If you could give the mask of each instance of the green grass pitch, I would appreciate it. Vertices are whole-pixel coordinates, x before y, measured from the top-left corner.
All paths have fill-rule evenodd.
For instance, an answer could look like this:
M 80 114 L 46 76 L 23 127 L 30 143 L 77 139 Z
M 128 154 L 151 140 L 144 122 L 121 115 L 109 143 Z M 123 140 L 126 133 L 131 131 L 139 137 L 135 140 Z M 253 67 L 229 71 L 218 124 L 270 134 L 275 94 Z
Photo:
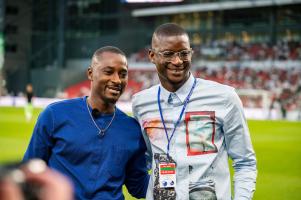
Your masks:
M 297 199 L 301 199 L 301 122 L 271 121 L 248 121 L 253 144 L 256 152 L 258 163 L 258 176 L 256 190 L 253 200 L 263 200 L 270 199 L 274 200 Z M 35 109 L 34 119 L 30 122 L 26 122 L 22 108 L 0 107 L 0 163 L 2 164 L 11 161 L 19 161 L 22 157 L 28 144 L 34 124 L 37 118 L 38 114 L 41 110 Z M 126 199 L 129 200 L 134 199 L 125 192 Z

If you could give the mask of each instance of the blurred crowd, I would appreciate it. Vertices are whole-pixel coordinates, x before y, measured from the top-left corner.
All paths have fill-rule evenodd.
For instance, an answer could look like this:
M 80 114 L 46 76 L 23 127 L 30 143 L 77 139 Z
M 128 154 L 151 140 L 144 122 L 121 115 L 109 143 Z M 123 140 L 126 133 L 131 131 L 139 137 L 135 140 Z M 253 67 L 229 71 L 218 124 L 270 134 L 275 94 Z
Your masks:
M 296 42 L 280 41 L 275 44 L 263 43 L 256 43 L 248 44 L 250 43 L 235 42 L 217 41 L 208 45 L 204 45 L 196 51 L 197 56 L 201 57 L 203 59 L 211 60 L 210 59 L 230 61 L 254 61 L 277 60 L 301 60 L 301 42 Z
M 269 92 L 270 103 L 271 108 L 278 104 L 282 109 L 289 110 L 297 109 L 300 103 L 301 99 L 301 68 L 297 69 L 293 68 L 288 69 L 284 68 L 261 69 L 232 67 L 230 68 L 224 67 L 217 69 L 210 69 L 203 67 L 196 70 L 196 76 L 206 79 L 212 80 L 228 85 L 232 86 L 237 89 L 251 89 L 264 90 Z M 245 106 L 248 107 L 263 107 L 261 100 L 256 98 L 252 101 L 249 101 L 253 99 L 242 99 Z
M 205 67 L 201 67 L 194 71 L 196 77 L 215 81 L 232 86 L 237 89 L 250 89 L 265 90 L 270 92 L 271 103 L 277 103 L 289 110 L 296 109 L 301 99 L 301 67 L 298 69 L 282 69 L 278 68 L 266 69 L 259 69 L 235 67 L 225 67 L 212 69 Z M 158 83 L 158 77 L 154 71 L 138 70 L 131 70 L 129 73 L 129 85 L 125 95 L 121 98 L 124 100 L 129 100 L 134 93 Z M 248 103 L 245 99 L 245 106 L 250 107 L 263 107 L 262 102 L 258 99 Z
M 280 41 L 273 45 L 266 43 L 255 43 L 251 44 L 247 43 L 235 42 L 216 41 L 198 47 L 194 46 L 193 69 L 196 77 L 215 81 L 232 86 L 239 90 L 253 90 L 263 91 L 268 94 L 268 102 L 270 109 L 276 108 L 282 112 L 282 117 L 285 118 L 287 111 L 300 110 L 301 114 L 301 67 L 298 63 L 301 63 L 301 42 L 296 42 Z M 159 83 L 159 81 L 154 67 L 143 67 L 138 69 L 132 68 L 129 69 L 129 79 L 128 86 L 125 92 L 121 97 L 121 101 L 130 101 L 133 95 L 140 90 L 148 88 Z M 90 84 L 89 80 L 76 84 L 59 93 L 56 97 L 65 98 L 72 98 L 72 97 L 89 95 L 89 88 Z M 250 108 L 262 108 L 267 106 L 260 95 L 240 95 L 244 106 Z M 146 47 L 129 57 L 129 63 L 141 63 L 139 64 L 149 63 L 148 54 L 149 47 Z M 263 65 L 261 66 L 256 65 L 267 61 L 274 61 L 268 66 Z M 293 65 L 286 65 L 287 60 L 298 64 Z M 219 66 L 210 64 L 210 60 L 213 63 L 219 62 Z M 283 61 L 279 66 L 274 64 L 279 61 Z M 234 64 L 230 65 L 226 64 L 226 60 Z M 200 60 L 205 62 L 197 62 Z
M 194 59 L 211 60 L 236 61 L 255 61 L 278 60 L 282 61 L 287 60 L 301 60 L 301 42 L 291 41 L 279 41 L 275 44 L 263 43 L 249 43 L 234 41 L 229 42 L 225 40 L 218 40 L 205 44 L 200 45 L 202 46 L 193 45 L 194 53 Z M 130 60 L 140 62 L 148 61 L 148 52 L 149 46 L 146 47 L 131 55 Z
M 194 61 L 195 76 L 198 77 L 215 81 L 232 86 L 237 89 L 249 89 L 267 91 L 269 95 L 269 105 L 270 109 L 277 107 L 282 113 L 282 117 L 286 117 L 286 112 L 292 110 L 301 110 L 301 66 L 292 67 L 284 66 L 257 67 L 239 66 L 239 62 L 246 62 L 285 61 L 301 61 L 301 42 L 281 40 L 274 44 L 264 43 L 247 43 L 235 41 L 229 42 L 222 40 L 217 40 L 210 43 L 199 46 L 193 46 L 194 54 Z M 154 72 L 142 70 L 140 71 L 131 71 L 129 75 L 130 82 L 130 86 L 123 100 L 129 100 L 132 94 L 142 89 L 147 88 L 159 81 Z M 260 108 L 264 107 L 262 97 L 260 96 L 240 96 L 245 107 Z M 237 65 L 232 66 L 212 67 L 198 64 L 197 60 L 206 61 L 230 61 L 238 62 Z M 130 60 L 134 62 L 148 62 L 148 51 L 149 47 L 145 47 L 130 57 Z

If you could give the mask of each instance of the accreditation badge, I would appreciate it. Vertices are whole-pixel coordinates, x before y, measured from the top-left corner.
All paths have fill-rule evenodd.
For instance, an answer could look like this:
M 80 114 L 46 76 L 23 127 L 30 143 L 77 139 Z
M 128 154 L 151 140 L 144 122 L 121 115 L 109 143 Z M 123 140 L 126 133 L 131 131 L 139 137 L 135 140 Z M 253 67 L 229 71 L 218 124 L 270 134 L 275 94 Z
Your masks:
M 176 184 L 176 164 L 174 163 L 159 163 L 159 180 L 160 188 L 175 188 Z
M 154 200 L 176 200 L 176 194 L 175 190 L 176 180 L 176 163 L 172 158 L 171 156 L 167 156 L 167 154 L 162 154 L 156 153 L 154 154 L 155 166 L 153 172 L 155 177 L 154 180 L 153 194 Z

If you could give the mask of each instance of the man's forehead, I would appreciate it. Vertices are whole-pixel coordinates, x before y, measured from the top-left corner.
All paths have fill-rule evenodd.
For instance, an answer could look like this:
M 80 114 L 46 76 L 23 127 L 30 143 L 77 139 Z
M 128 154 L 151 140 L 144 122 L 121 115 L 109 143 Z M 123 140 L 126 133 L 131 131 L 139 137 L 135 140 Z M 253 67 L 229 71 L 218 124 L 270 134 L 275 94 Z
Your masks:
M 127 66 L 127 60 L 125 56 L 124 55 L 113 52 L 102 52 L 101 54 L 95 55 L 94 55 L 92 59 L 92 63 L 110 62 L 113 61 L 120 61 L 121 63 L 125 63 Z
M 128 71 L 128 65 L 126 60 L 103 60 L 101 61 L 97 61 L 93 62 L 91 66 L 94 68 L 109 69 L 113 69 L 119 71 Z
M 115 57 L 117 56 L 124 57 L 124 55 L 114 52 L 106 51 L 105 52 L 97 53 L 99 54 L 94 54 L 93 58 L 97 60 L 95 61 L 100 61 L 101 59 L 105 59 L 109 57 Z
M 152 48 L 161 47 L 165 47 L 170 44 L 181 43 L 184 45 L 189 45 L 190 47 L 189 38 L 186 34 L 181 34 L 183 35 L 154 35 L 152 42 Z

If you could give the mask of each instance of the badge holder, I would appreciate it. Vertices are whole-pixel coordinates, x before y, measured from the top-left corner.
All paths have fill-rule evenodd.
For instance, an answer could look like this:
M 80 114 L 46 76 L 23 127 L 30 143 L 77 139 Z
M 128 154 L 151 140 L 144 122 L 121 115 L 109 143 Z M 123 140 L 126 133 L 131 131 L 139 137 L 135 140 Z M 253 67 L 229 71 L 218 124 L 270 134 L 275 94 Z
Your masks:
M 154 172 L 155 179 L 154 182 L 154 188 L 153 192 L 154 196 L 154 200 L 163 200 L 161 199 L 168 200 L 176 200 L 176 194 L 175 190 L 176 184 L 176 163 L 171 157 L 166 155 L 167 154 L 160 154 L 156 153 L 154 154 L 154 158 L 156 165 Z

